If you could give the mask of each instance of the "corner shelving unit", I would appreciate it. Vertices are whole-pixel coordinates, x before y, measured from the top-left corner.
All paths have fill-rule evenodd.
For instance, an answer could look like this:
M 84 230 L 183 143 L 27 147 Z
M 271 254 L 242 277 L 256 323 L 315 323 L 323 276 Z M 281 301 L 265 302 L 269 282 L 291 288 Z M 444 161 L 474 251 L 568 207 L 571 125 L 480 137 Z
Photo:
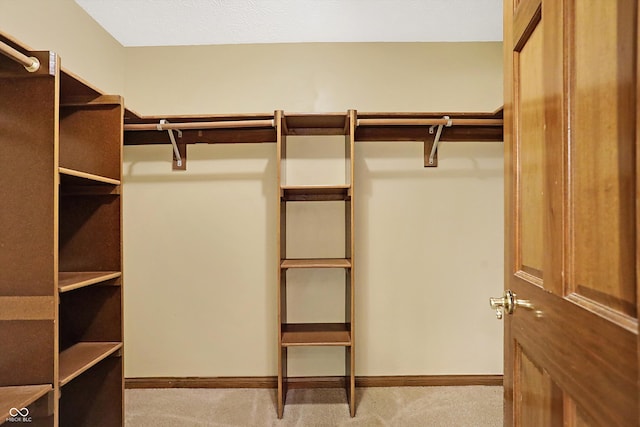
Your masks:
M 0 338 L 5 345 L 0 355 L 0 425 L 20 408 L 20 415 L 27 412 L 33 425 L 54 426 L 123 426 L 122 293 L 121 166 L 122 162 L 123 104 L 121 97 L 105 95 L 68 71 L 60 69 L 60 59 L 52 52 L 32 52 L 0 32 L 0 43 L 24 55 L 36 57 L 41 65 L 38 71 L 30 73 L 9 58 L 0 55 L 0 115 L 3 119 L 0 142 L 7 157 L 0 171 L 4 206 L 0 214 L 3 231 L 3 243 L 0 247 L 0 265 L 12 267 L 0 269 Z
M 276 112 L 278 171 L 278 209 L 279 221 L 278 244 L 279 248 L 278 309 L 279 338 L 277 412 L 279 418 L 283 417 L 288 383 L 288 350 L 292 347 L 327 346 L 345 347 L 345 373 L 344 384 L 351 417 L 356 415 L 355 396 L 354 283 L 353 265 L 354 245 L 354 221 L 353 200 L 354 178 L 355 111 L 351 110 L 345 114 L 285 114 L 280 111 Z M 345 229 L 344 258 L 290 258 L 287 249 L 287 204 L 305 202 L 340 202 L 344 204 L 344 225 Z M 345 297 L 344 318 L 338 322 L 326 323 L 289 323 L 287 313 L 287 281 L 287 270 L 292 269 L 315 269 L 318 268 L 345 269 Z M 321 136 L 344 135 L 346 184 L 326 185 L 291 185 L 286 182 L 284 163 L 287 157 L 287 139 L 288 135 L 305 136 Z

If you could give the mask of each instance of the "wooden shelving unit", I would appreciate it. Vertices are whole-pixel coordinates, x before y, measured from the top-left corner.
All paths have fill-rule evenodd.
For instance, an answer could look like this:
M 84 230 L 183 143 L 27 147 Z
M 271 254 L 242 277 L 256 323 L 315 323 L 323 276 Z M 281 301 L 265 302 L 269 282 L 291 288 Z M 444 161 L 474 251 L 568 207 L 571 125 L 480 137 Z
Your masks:
M 275 113 L 277 133 L 278 173 L 279 198 L 278 202 L 279 232 L 278 320 L 279 328 L 278 335 L 279 339 L 277 413 L 279 418 L 283 417 L 288 385 L 288 349 L 292 347 L 337 346 L 345 348 L 345 387 L 350 415 L 355 417 L 355 374 L 354 303 L 355 279 L 353 272 L 354 234 L 353 190 L 354 186 L 354 175 L 355 111 L 339 114 L 296 114 L 286 115 L 280 111 Z M 287 251 L 287 204 L 305 202 L 338 202 L 344 204 L 345 231 L 344 258 L 289 258 Z M 340 322 L 324 323 L 289 323 L 287 315 L 287 270 L 292 269 L 314 269 L 316 268 L 332 268 L 345 270 L 345 301 L 344 318 Z M 302 136 L 327 136 L 344 135 L 345 183 L 324 185 L 296 185 L 286 182 L 284 162 L 287 157 L 287 139 L 289 135 Z
M 0 354 L 0 424 L 6 420 L 5 412 L 15 408 L 27 408 L 36 426 L 123 426 L 122 307 L 122 269 L 121 170 L 124 109 L 121 96 L 105 95 L 68 71 L 60 69 L 60 59 L 52 52 L 30 52 L 1 32 L 0 41 L 25 54 L 39 58 L 41 70 L 30 74 L 7 57 L 0 56 L 0 115 L 4 120 L 0 139 L 8 165 L 0 168 L 0 178 L 5 189 L 0 221 L 3 225 L 3 243 L 0 247 L 0 265 L 11 266 L 0 270 L 0 340 L 6 344 Z
M 59 312 L 59 370 L 58 381 L 61 392 L 59 418 L 62 425 L 121 425 L 123 421 L 123 380 L 122 354 L 123 342 L 122 305 L 122 256 L 121 179 L 123 124 L 124 107 L 120 96 L 102 94 L 68 73 L 60 82 L 60 135 L 59 170 L 60 174 L 58 272 Z M 87 393 L 96 398 L 93 404 L 80 405 Z

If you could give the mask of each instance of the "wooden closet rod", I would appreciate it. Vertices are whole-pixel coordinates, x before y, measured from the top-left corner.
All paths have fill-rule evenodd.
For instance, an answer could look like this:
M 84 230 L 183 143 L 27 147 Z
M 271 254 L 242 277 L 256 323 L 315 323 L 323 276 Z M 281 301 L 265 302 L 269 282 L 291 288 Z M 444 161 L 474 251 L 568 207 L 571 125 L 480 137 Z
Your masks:
M 136 124 L 124 124 L 124 131 L 131 131 L 168 130 L 172 129 L 177 130 L 193 130 L 204 129 L 227 128 L 251 128 L 274 127 L 274 120 L 267 120 L 222 121 L 206 122 L 169 123 L 159 124 L 154 123 Z
M 441 118 L 425 119 L 399 119 L 358 119 L 357 124 L 359 126 L 412 126 L 435 125 L 447 125 L 450 121 L 452 126 L 495 126 L 503 124 L 503 119 L 451 119 L 449 120 Z
M 36 72 L 40 67 L 40 63 L 38 59 L 34 57 L 30 57 L 23 54 L 17 50 L 8 45 L 3 42 L 0 42 L 0 53 L 8 57 L 18 63 L 22 65 L 27 71 L 32 72 Z

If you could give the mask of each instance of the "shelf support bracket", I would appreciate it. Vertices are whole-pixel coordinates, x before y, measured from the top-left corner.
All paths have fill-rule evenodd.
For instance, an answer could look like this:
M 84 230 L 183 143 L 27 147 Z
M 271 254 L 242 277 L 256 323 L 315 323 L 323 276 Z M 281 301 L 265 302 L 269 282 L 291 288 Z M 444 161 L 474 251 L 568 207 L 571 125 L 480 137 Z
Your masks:
M 186 170 L 186 144 L 177 142 L 173 133 L 173 129 L 163 129 L 163 125 L 169 123 L 166 119 L 161 119 L 157 126 L 157 130 L 160 131 L 167 130 L 173 149 L 173 161 L 172 170 Z M 182 131 L 177 129 L 176 130 L 180 142 L 182 138 Z
M 429 134 L 424 143 L 424 167 L 437 167 L 437 154 L 439 146 L 442 133 L 443 127 L 452 127 L 452 121 L 449 116 L 443 116 L 443 119 L 446 120 L 446 124 L 434 125 L 430 126 L 429 130 Z M 430 153 L 427 159 L 427 152 Z M 434 135 L 433 138 L 429 135 Z

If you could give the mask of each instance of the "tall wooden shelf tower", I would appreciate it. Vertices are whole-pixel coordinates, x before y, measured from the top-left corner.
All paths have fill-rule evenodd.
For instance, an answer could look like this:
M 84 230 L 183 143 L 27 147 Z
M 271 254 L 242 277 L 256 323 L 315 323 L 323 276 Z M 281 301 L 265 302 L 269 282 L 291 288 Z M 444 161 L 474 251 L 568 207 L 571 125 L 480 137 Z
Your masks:
M 278 303 L 278 322 L 279 326 L 278 339 L 278 387 L 277 410 L 279 419 L 283 416 L 288 384 L 287 365 L 289 348 L 301 346 L 339 346 L 345 348 L 345 374 L 344 383 L 351 416 L 355 416 L 355 376 L 354 305 L 355 277 L 353 273 L 354 265 L 354 158 L 356 112 L 352 110 L 345 114 L 285 114 L 281 111 L 275 112 L 275 122 L 277 139 L 279 216 L 278 244 L 279 248 Z M 317 202 L 326 201 L 340 202 L 344 204 L 344 258 L 289 258 L 287 250 L 287 206 L 291 203 Z M 335 323 L 289 323 L 287 315 L 287 286 L 295 286 L 295 283 L 287 283 L 287 270 L 292 269 L 314 269 L 317 268 L 345 269 L 345 278 L 344 319 Z M 297 185 L 287 182 L 285 162 L 287 157 L 287 136 L 329 136 L 343 134 L 345 151 L 345 179 L 343 184 L 316 185 Z
M 41 66 L 29 73 L 19 62 L 0 55 L 0 143 L 3 155 L 0 177 L 3 206 L 0 210 L 0 339 L 2 345 L 0 371 L 0 424 L 8 418 L 38 426 L 123 426 L 123 367 L 121 190 L 123 103 L 121 97 L 103 94 L 72 74 L 60 68 L 58 56 L 51 52 L 30 52 L 0 32 L 1 48 L 11 50 L 17 56 L 37 58 Z

